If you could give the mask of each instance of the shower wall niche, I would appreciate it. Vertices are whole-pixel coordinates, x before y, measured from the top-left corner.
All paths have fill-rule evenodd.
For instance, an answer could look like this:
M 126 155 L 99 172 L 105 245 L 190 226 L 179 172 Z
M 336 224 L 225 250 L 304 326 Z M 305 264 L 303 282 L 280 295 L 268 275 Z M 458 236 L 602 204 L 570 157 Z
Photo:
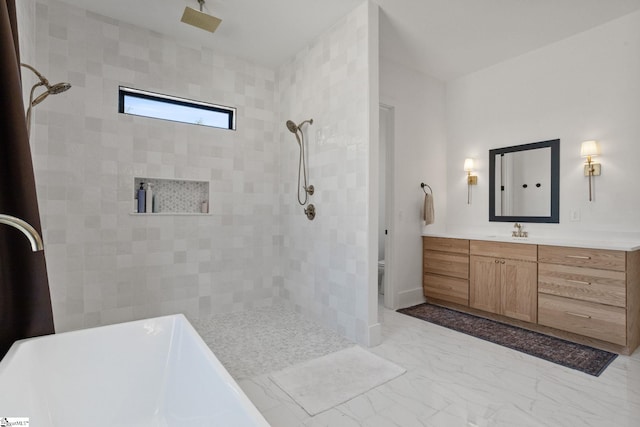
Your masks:
M 133 196 L 134 199 L 132 203 L 133 214 L 140 215 L 204 215 L 209 214 L 210 195 L 209 190 L 209 181 L 178 180 L 142 177 L 134 177 Z M 138 191 L 143 183 L 143 188 L 147 189 L 147 184 L 151 184 L 152 194 L 154 200 L 153 205 L 153 211 L 138 212 Z

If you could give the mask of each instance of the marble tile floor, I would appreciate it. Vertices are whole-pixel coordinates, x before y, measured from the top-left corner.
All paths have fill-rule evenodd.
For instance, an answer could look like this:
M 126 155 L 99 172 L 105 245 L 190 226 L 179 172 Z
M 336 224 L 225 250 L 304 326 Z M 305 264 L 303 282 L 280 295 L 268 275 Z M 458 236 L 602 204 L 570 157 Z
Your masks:
M 304 426 L 402 426 L 464 427 L 507 426 L 511 427 L 540 426 L 592 426 L 603 427 L 640 425 L 640 350 L 630 357 L 619 356 L 600 377 L 595 377 L 548 362 L 407 316 L 381 308 L 380 317 L 383 328 L 383 344 L 368 350 L 407 369 L 405 374 L 339 406 L 312 417 L 296 404 L 268 378 L 268 372 L 282 368 L 283 363 L 276 363 L 271 370 L 266 364 L 253 371 L 262 373 L 235 379 L 273 427 Z M 268 356 L 274 361 L 278 356 Z

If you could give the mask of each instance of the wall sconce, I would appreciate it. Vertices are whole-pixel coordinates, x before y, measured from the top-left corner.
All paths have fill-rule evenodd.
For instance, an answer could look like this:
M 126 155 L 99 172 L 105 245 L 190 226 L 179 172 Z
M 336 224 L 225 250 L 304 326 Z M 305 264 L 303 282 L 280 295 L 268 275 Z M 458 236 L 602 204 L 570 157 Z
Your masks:
M 581 147 L 581 157 L 586 157 L 587 160 L 584 166 L 584 176 L 588 176 L 589 180 L 589 201 L 592 201 L 592 176 L 601 176 L 601 165 L 598 163 L 593 163 L 591 158 L 599 155 L 599 149 L 597 141 L 593 140 L 582 142 Z
M 468 195 L 468 204 L 470 204 L 470 191 L 471 185 L 477 185 L 477 176 L 475 176 L 471 175 L 471 174 L 473 170 L 473 163 L 474 163 L 473 159 L 469 158 L 467 158 L 464 162 L 464 169 L 467 173 Z

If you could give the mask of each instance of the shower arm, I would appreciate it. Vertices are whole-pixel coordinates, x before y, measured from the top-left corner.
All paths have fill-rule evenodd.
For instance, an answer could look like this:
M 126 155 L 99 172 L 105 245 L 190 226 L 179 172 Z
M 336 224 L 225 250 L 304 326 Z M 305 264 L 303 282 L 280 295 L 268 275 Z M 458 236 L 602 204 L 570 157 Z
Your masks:
M 46 87 L 50 87 L 50 85 L 47 79 L 39 72 L 33 67 L 28 64 L 24 63 L 20 63 L 20 65 L 30 70 L 37 76 L 41 83 L 41 85 L 45 85 Z
M 302 125 L 307 124 L 313 124 L 313 119 L 307 119 L 309 120 L 305 120 L 296 126 L 302 133 L 302 128 L 301 130 Z

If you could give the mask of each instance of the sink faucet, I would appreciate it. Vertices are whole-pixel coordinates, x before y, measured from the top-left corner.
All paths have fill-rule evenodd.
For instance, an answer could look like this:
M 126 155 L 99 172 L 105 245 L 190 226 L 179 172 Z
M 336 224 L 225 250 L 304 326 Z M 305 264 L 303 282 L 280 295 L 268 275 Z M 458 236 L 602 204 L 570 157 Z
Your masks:
M 528 237 L 528 232 L 524 231 L 522 231 L 523 226 L 520 224 L 516 222 L 514 225 L 514 231 L 512 231 L 512 237 Z
M 31 247 L 34 252 L 43 250 L 44 248 L 42 239 L 37 231 L 30 224 L 23 220 L 19 218 L 9 215 L 4 214 L 0 214 L 0 224 L 6 224 L 11 226 L 21 231 L 26 236 L 30 243 Z

